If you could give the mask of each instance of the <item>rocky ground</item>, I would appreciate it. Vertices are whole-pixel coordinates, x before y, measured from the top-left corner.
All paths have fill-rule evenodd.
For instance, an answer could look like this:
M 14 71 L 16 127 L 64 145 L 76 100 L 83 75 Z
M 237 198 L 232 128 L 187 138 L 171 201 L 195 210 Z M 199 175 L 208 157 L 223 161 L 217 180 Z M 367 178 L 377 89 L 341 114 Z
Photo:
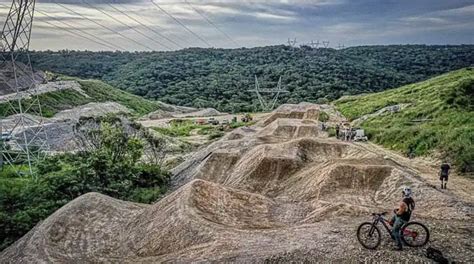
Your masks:
M 249 263 L 326 262 L 349 263 L 372 262 L 430 262 L 424 255 L 424 248 L 407 248 L 402 252 L 393 251 L 389 235 L 385 234 L 381 246 L 376 250 L 364 250 L 357 241 L 356 230 L 360 222 L 371 221 L 370 212 L 391 211 L 400 199 L 402 186 L 412 186 L 417 204 L 413 219 L 425 223 L 431 231 L 430 246 L 438 248 L 456 262 L 472 263 L 474 259 L 472 243 L 473 182 L 467 179 L 453 181 L 451 189 L 439 191 L 434 184 L 431 167 L 419 160 L 409 160 L 371 144 L 342 142 L 328 136 L 325 132 L 320 130 L 319 115 L 322 106 L 307 104 L 295 105 L 284 105 L 253 126 L 239 128 L 190 156 L 187 160 L 173 169 L 173 190 L 166 197 L 152 205 L 144 205 L 121 201 L 95 193 L 86 194 L 69 203 L 42 222 L 21 239 L 0 254 L 1 263 L 73 262 L 176 263 L 219 263 L 226 262 Z M 343 117 L 333 116 L 336 121 Z

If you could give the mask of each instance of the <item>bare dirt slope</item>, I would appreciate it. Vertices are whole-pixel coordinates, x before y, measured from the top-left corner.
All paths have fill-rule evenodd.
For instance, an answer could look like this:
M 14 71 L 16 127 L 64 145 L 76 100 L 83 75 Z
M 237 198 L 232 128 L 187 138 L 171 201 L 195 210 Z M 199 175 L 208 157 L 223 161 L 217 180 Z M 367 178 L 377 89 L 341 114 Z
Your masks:
M 387 234 L 378 251 L 363 250 L 357 241 L 354 233 L 359 223 L 369 220 L 369 212 L 391 211 L 399 199 L 402 185 L 412 185 L 417 205 L 414 217 L 428 225 L 432 233 L 431 245 L 442 248 L 448 256 L 460 262 L 472 262 L 474 258 L 472 246 L 472 200 L 455 192 L 437 190 L 426 176 L 394 156 L 387 157 L 387 153 L 370 146 L 337 141 L 319 130 L 319 106 L 308 104 L 282 106 L 265 119 L 253 126 L 240 128 L 195 154 L 174 169 L 174 191 L 153 205 L 142 205 L 120 201 L 98 194 L 88 194 L 78 198 L 57 211 L 0 255 L 1 262 L 10 263 L 57 262 L 61 263 L 84 262 L 109 262 L 142 263 L 165 262 L 227 262 L 250 263 L 279 262 L 355 262 L 406 261 L 427 262 L 422 249 L 408 249 L 403 253 L 391 251 L 392 242 Z M 468 188 L 472 189 L 472 181 L 466 181 Z

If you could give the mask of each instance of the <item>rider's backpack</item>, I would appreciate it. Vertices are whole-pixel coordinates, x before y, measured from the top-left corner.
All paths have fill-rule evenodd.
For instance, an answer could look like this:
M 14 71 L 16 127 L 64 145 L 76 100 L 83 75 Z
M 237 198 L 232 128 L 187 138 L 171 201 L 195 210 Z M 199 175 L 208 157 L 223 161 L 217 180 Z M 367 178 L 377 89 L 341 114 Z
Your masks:
M 440 250 L 430 247 L 428 247 L 426 251 L 426 256 L 431 259 L 438 263 L 443 264 L 449 264 L 449 260 L 443 256 L 443 254 Z

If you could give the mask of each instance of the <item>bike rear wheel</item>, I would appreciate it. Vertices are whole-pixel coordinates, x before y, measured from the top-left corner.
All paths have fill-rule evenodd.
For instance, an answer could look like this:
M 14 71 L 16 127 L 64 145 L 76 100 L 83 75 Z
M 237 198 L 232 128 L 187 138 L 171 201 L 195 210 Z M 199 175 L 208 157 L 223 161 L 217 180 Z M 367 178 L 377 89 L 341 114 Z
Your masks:
M 378 227 L 377 226 L 370 222 L 363 222 L 358 228 L 357 233 L 357 237 L 360 244 L 364 247 L 368 249 L 375 249 L 380 245 L 381 241 L 381 233 Z
M 413 247 L 420 247 L 425 245 L 429 242 L 430 234 L 428 228 L 424 225 L 418 222 L 409 222 L 403 226 L 402 227 L 400 231 L 401 233 L 401 238 L 404 243 L 408 246 Z

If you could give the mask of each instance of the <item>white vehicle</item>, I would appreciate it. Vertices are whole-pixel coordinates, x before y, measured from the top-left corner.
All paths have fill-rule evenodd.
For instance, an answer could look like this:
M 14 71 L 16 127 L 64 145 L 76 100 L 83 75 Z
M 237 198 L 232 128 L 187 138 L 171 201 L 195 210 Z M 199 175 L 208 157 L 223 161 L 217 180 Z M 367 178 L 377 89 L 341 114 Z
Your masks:
M 363 129 L 356 129 L 355 132 L 354 141 L 367 141 L 368 139 L 368 138 L 365 134 Z
M 3 132 L 2 131 L 0 140 L 3 141 L 9 141 L 12 137 L 10 133 L 8 132 Z

